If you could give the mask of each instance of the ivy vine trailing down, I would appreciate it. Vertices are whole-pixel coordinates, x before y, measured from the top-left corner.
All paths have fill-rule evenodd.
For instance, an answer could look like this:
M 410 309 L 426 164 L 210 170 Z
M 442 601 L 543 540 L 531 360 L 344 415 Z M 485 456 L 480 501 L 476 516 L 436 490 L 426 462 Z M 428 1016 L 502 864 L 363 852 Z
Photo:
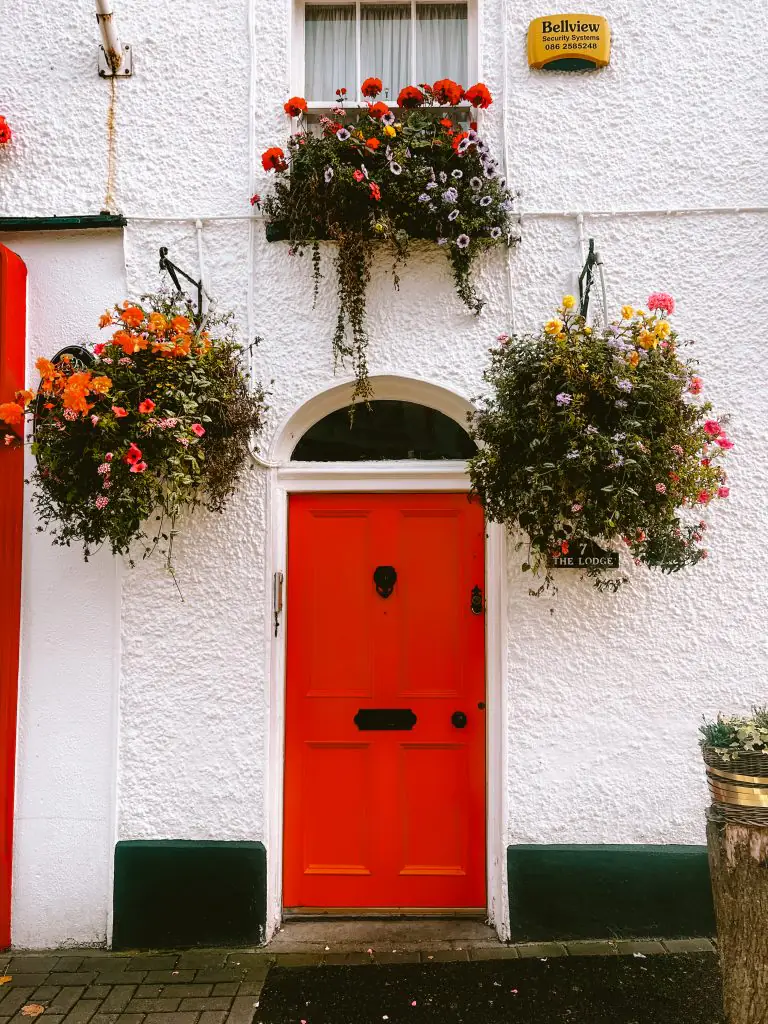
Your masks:
M 287 233 L 293 253 L 312 245 L 316 295 L 320 276 L 319 239 L 338 242 L 335 264 L 340 308 L 332 344 L 336 362 L 351 362 L 356 381 L 352 400 L 368 400 L 373 393 L 368 376 L 365 298 L 376 241 L 389 242 L 393 253 L 395 286 L 398 265 L 407 259 L 411 238 L 429 239 L 443 247 L 451 264 L 457 292 L 464 303 L 477 314 L 483 305 L 471 281 L 471 266 L 478 255 L 496 244 L 508 244 L 511 228 L 512 196 L 474 122 L 463 128 L 460 121 L 467 107 L 446 113 L 432 109 L 436 106 L 457 108 L 463 99 L 472 108 L 487 108 L 493 99 L 483 82 L 466 89 L 447 79 L 417 88 L 409 85 L 399 93 L 397 113 L 382 101 L 374 102 L 383 89 L 380 79 L 367 78 L 360 88 L 368 106 L 351 111 L 344 108 L 345 89 L 337 90 L 338 104 L 331 117 L 320 117 L 318 135 L 305 124 L 307 105 L 302 97 L 294 97 L 285 104 L 286 114 L 298 120 L 298 130 L 289 137 L 288 154 L 274 146 L 262 154 L 263 169 L 277 173 L 274 189 L 264 202 L 264 212 Z
M 35 363 L 41 377 L 37 390 L 18 391 L 15 402 L 0 404 L 0 421 L 17 430 L 5 435 L 5 444 L 22 444 L 25 416 L 35 413 L 32 450 L 38 460 L 33 475 L 36 510 L 44 526 L 51 526 L 54 543 L 69 546 L 73 540 L 83 542 L 86 560 L 96 547 L 108 541 L 114 553 L 128 553 L 134 541 L 143 541 L 145 557 L 157 548 L 165 555 L 167 569 L 173 574 L 172 554 L 177 521 L 183 509 L 202 505 L 210 511 L 222 511 L 246 461 L 251 434 L 262 426 L 266 400 L 262 388 L 251 389 L 243 368 L 232 315 L 209 315 L 197 322 L 188 303 L 174 295 L 144 296 L 141 304 L 126 302 L 101 316 L 100 327 L 118 327 L 109 340 L 93 347 L 94 363 L 85 369 L 66 354 L 57 365 L 42 357 Z
M 482 444 L 470 463 L 471 481 L 491 520 L 522 529 L 529 537 L 529 553 L 522 570 L 545 573 L 544 583 L 532 594 L 539 594 L 554 584 L 547 558 L 567 553 L 576 539 L 623 541 L 636 563 L 671 573 L 707 558 L 701 509 L 729 495 L 726 474 L 720 463 L 733 444 L 701 395 L 703 386 L 692 361 L 681 358 L 678 337 L 668 318 L 675 311 L 672 296 L 657 292 L 648 299 L 648 311 L 623 306 L 620 319 L 602 331 L 593 331 L 575 311 L 574 296 L 565 296 L 561 307 L 537 335 L 501 336 L 486 375 L 492 395 L 473 421 L 473 437 Z M 589 570 L 599 589 L 616 589 L 627 577 L 606 577 L 604 569 Z

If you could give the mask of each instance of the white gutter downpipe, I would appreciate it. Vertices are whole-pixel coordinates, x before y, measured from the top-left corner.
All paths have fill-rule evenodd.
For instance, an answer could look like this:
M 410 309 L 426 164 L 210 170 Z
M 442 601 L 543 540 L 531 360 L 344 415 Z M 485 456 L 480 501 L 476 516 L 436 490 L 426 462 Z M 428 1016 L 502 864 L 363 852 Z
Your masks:
M 123 63 L 124 55 L 124 49 L 120 42 L 115 23 L 112 0 L 96 0 L 96 15 L 102 40 L 102 47 L 108 65 L 113 75 L 117 74 Z

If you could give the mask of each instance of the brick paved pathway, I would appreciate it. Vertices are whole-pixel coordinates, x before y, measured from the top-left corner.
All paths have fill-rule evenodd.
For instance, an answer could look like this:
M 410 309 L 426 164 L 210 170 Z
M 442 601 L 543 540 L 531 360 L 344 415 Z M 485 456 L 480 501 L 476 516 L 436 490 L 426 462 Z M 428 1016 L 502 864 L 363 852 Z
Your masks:
M 0 1024 L 30 1024 L 42 1012 L 42 1024 L 248 1024 L 252 1023 L 270 966 L 295 967 L 330 965 L 421 963 L 537 957 L 643 955 L 648 956 L 678 953 L 715 952 L 708 939 L 635 941 L 472 945 L 451 942 L 448 948 L 423 943 L 407 950 L 380 947 L 370 953 L 357 942 L 307 950 L 298 943 L 291 950 L 279 938 L 272 947 L 254 951 L 196 950 L 181 952 L 138 954 L 111 954 L 101 950 L 74 950 L 63 953 L 0 953 Z

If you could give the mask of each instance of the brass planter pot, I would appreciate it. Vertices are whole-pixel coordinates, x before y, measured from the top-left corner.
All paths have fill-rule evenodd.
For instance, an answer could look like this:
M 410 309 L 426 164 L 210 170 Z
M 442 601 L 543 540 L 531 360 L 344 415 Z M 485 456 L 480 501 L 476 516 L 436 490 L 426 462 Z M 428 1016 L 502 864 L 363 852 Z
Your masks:
M 704 747 L 702 751 L 712 802 L 712 816 L 723 820 L 737 823 L 768 826 L 768 753 L 739 753 L 732 759 L 725 760 L 714 748 Z

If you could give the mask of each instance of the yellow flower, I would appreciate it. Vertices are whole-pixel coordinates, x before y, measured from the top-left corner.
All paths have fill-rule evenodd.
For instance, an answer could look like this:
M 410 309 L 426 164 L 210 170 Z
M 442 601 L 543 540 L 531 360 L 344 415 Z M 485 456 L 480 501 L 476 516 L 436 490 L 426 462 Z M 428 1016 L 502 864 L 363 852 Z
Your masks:
M 662 320 L 655 325 L 655 332 L 658 337 L 663 339 L 668 337 L 670 333 L 671 327 L 668 321 Z
M 560 341 L 564 341 L 567 336 L 563 331 L 556 336 L 556 340 Z
M 621 314 L 623 319 L 632 319 L 634 311 L 632 306 L 624 305 L 621 309 Z
M 364 137 L 363 132 L 359 130 L 358 130 L 357 134 L 356 132 L 358 138 L 361 139 L 365 138 Z
M 545 324 L 544 329 L 547 334 L 552 335 L 557 335 L 561 332 L 563 325 L 561 320 L 554 318 Z
M 635 311 L 635 315 L 636 317 L 645 318 L 647 315 L 645 311 L 641 309 L 636 309 Z
M 646 330 L 642 330 L 638 338 L 638 344 L 645 350 L 653 349 L 657 347 L 659 340 L 656 335 Z
M 395 129 L 398 131 L 402 130 L 402 123 L 397 121 L 394 125 Z
M 384 134 L 389 137 L 393 137 L 396 135 L 396 131 L 394 127 L 390 125 L 386 125 L 383 129 Z
M 592 334 L 592 330 L 591 327 L 585 326 L 583 329 L 583 333 L 588 336 Z
M 562 304 L 565 309 L 571 309 L 575 306 L 576 302 L 575 297 L 569 294 L 564 296 L 562 300 Z

